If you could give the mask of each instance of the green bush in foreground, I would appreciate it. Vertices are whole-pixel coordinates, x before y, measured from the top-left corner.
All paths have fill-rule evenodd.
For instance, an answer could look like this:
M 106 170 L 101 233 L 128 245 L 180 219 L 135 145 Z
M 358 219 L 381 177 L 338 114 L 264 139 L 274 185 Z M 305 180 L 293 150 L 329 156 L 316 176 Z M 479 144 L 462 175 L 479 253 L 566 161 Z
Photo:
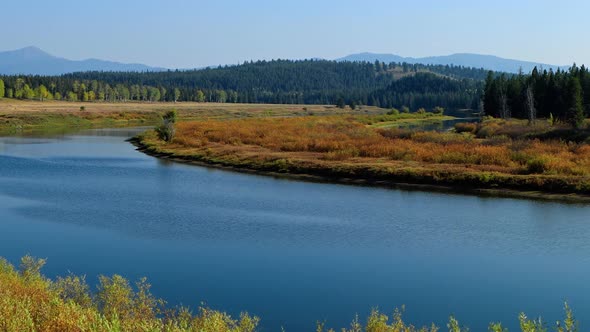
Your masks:
M 397 309 L 393 312 L 392 319 L 375 309 L 373 309 L 364 328 L 356 316 L 349 328 L 342 328 L 340 332 L 436 332 L 441 331 L 438 327 L 433 324 L 429 326 L 418 328 L 412 325 L 405 323 L 402 318 L 403 306 L 401 310 Z M 547 332 L 548 328 L 541 318 L 531 320 L 522 312 L 519 317 L 520 328 L 521 332 Z M 559 332 L 575 332 L 579 331 L 577 322 L 574 317 L 570 307 L 566 303 L 564 308 L 566 316 L 563 322 L 557 320 L 554 331 Z M 468 332 L 469 328 L 460 325 L 459 321 L 454 316 L 450 316 L 449 321 L 446 326 L 448 332 Z M 504 328 L 500 322 L 489 323 L 488 331 L 493 332 L 508 332 L 508 329 Z M 316 332 L 326 332 L 324 323 L 317 323 Z M 329 332 L 337 332 L 333 328 L 326 331 Z
M 97 292 L 91 293 L 84 277 L 71 275 L 51 280 L 44 277 L 40 272 L 46 260 L 26 256 L 22 258 L 20 268 L 16 269 L 4 259 L 0 258 L 0 331 L 106 331 L 110 332 L 127 331 L 155 331 L 233 332 L 251 332 L 257 330 L 259 318 L 243 312 L 237 320 L 225 313 L 202 307 L 194 315 L 187 307 L 168 308 L 163 300 L 154 297 L 150 292 L 150 286 L 144 277 L 133 286 L 123 277 L 116 275 L 109 277 L 100 275 Z M 434 325 L 418 328 L 404 322 L 402 316 L 404 308 L 395 310 L 391 318 L 374 308 L 366 321 L 363 325 L 357 316 L 348 328 L 338 330 L 344 332 L 436 332 L 441 330 Z M 519 317 L 521 332 L 547 332 L 546 324 L 539 319 L 531 320 L 522 312 Z M 578 325 L 569 306 L 565 304 L 565 318 L 563 322 L 558 321 L 554 330 L 558 332 L 571 332 L 578 331 Z M 452 315 L 447 326 L 448 332 L 460 332 L 469 330 L 461 325 Z M 488 330 L 492 332 L 503 332 L 508 331 L 499 323 L 491 323 Z M 336 331 L 332 329 L 326 330 L 325 323 L 318 323 L 315 332 Z

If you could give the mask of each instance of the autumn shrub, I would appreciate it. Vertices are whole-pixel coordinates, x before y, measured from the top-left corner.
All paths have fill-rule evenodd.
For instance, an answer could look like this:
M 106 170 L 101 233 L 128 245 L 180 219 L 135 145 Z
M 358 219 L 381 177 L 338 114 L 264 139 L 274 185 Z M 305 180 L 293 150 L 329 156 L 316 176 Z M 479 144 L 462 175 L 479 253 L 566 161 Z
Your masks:
M 394 127 L 389 127 L 391 128 L 380 128 L 376 130 L 378 133 L 384 137 L 392 139 L 396 138 L 403 139 L 408 139 L 412 137 L 412 135 L 417 131 L 411 129 Z
M 442 133 L 431 131 L 423 131 L 421 132 L 414 132 L 410 137 L 412 141 L 423 143 L 428 142 L 435 143 L 443 145 L 456 144 L 463 144 L 471 141 L 473 136 L 467 135 L 463 135 L 450 132 Z
M 438 114 L 426 112 L 425 108 L 413 113 L 407 112 L 401 112 L 397 109 L 393 109 L 385 114 L 375 115 L 363 115 L 351 116 L 346 119 L 351 121 L 359 122 L 364 124 L 369 125 L 376 123 L 389 122 L 393 122 L 401 120 L 416 120 L 427 119 L 437 115 L 441 116 L 443 114 Z
M 527 161 L 527 165 L 526 163 L 528 173 L 537 174 L 541 174 L 545 172 L 548 168 L 548 160 L 546 157 L 540 156 L 542 157 L 536 157 Z
M 487 138 L 495 136 L 506 136 L 514 139 L 527 138 L 553 139 L 557 138 L 561 138 L 565 140 L 572 140 L 583 141 L 583 138 L 588 137 L 581 131 L 576 131 L 564 125 L 553 126 L 546 122 L 539 121 L 532 124 L 524 120 L 513 119 L 508 120 L 492 119 L 486 119 L 478 125 L 475 133 L 477 137 L 483 138 Z
M 502 135 L 498 135 L 500 136 L 493 136 L 489 138 L 482 140 L 481 143 L 482 145 L 497 146 L 504 146 L 508 145 L 513 141 L 510 137 Z
M 111 277 L 101 276 L 97 293 L 91 293 L 84 278 L 72 275 L 52 281 L 46 278 L 39 272 L 46 261 L 25 255 L 18 270 L 5 260 L 0 258 L 0 331 L 46 331 L 50 332 L 75 331 L 178 331 L 229 332 L 251 332 L 257 329 L 259 319 L 244 313 L 237 320 L 227 314 L 204 307 L 199 309 L 198 314 L 192 314 L 187 308 L 165 308 L 164 301 L 153 296 L 149 290 L 150 286 L 145 279 L 140 279 L 134 288 L 125 278 L 116 275 Z
M 486 123 L 482 125 L 479 126 L 476 132 L 476 136 L 479 138 L 488 138 L 494 136 L 501 126 L 496 122 L 492 122 L 490 123 Z
M 455 131 L 458 133 L 470 133 L 475 134 L 475 133 L 477 129 L 477 124 L 475 123 L 456 123 L 454 126 Z
M 359 321 L 358 315 L 353 319 L 348 328 L 342 328 L 338 331 L 347 332 L 437 332 L 442 330 L 434 324 L 418 327 L 404 321 L 402 316 L 405 308 L 400 309 L 395 309 L 391 316 L 381 312 L 377 309 L 373 309 L 367 319 L 365 324 Z M 579 322 L 575 317 L 572 310 L 566 302 L 563 307 L 565 315 L 563 319 L 555 322 L 555 330 L 559 332 L 575 332 L 579 331 Z M 518 316 L 519 330 L 522 332 L 544 332 L 548 330 L 545 322 L 541 318 L 531 319 L 522 311 Z M 471 330 L 467 327 L 462 325 L 458 319 L 451 315 L 445 328 L 450 332 L 467 332 Z M 488 327 L 489 332 L 507 332 L 508 330 L 504 328 L 501 322 L 491 322 Z M 316 326 L 316 332 L 334 332 L 334 329 L 326 329 L 326 322 L 318 322 Z

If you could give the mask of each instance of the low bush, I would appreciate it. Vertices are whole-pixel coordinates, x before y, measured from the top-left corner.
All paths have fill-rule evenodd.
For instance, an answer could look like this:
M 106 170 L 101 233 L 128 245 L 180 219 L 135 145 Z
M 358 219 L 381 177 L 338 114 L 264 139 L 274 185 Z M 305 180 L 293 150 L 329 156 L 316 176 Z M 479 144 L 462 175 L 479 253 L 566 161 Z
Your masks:
M 398 109 L 394 108 L 391 109 L 391 110 L 387 112 L 387 115 L 394 115 L 396 116 L 400 114 L 400 111 Z
M 177 114 L 176 110 L 171 110 L 166 113 L 162 118 L 162 124 L 155 128 L 161 140 L 167 142 L 171 142 L 175 135 L 176 130 L 175 128 L 175 124 L 177 120 Z
M 537 157 L 527 161 L 527 170 L 529 174 L 541 174 L 548 170 L 548 159 L 545 157 Z
M 475 133 L 477 129 L 477 124 L 475 123 L 458 123 L 454 125 L 454 128 L 457 133 L 468 133 L 475 134 Z
M 119 331 L 155 331 L 180 332 L 184 331 L 225 332 L 251 332 L 257 329 L 259 318 L 243 313 L 237 320 L 227 314 L 204 307 L 200 308 L 197 314 L 193 314 L 188 308 L 167 308 L 164 301 L 153 296 L 150 292 L 150 285 L 143 278 L 134 287 L 123 277 L 116 275 L 111 277 L 101 276 L 97 292 L 91 294 L 84 277 L 70 276 L 53 281 L 43 276 L 39 271 L 46 261 L 25 256 L 18 271 L 5 260 L 0 258 L 0 331 L 15 332 L 20 331 L 42 331 L 47 332 L 80 331 L 108 332 Z

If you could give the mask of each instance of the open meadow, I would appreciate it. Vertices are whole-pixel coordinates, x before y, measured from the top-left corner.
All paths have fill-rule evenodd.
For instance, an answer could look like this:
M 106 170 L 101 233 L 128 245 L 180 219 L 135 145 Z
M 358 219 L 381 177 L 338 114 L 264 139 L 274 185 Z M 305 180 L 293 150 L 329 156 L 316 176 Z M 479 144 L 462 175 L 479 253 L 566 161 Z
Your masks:
M 176 103 L 162 102 L 127 102 L 123 103 L 97 102 L 39 101 L 28 101 L 4 98 L 0 100 L 0 134 L 11 134 L 35 130 L 40 131 L 50 131 L 58 129 L 76 129 L 88 127 L 113 127 L 155 125 L 160 119 L 160 115 L 173 109 L 177 110 L 181 120 L 242 118 L 255 117 L 285 117 L 309 115 L 322 115 L 345 114 L 352 112 L 350 109 L 341 109 L 334 106 L 312 105 L 241 104 L 181 102 Z M 353 112 L 367 114 L 383 113 L 386 111 L 375 107 L 364 107 Z

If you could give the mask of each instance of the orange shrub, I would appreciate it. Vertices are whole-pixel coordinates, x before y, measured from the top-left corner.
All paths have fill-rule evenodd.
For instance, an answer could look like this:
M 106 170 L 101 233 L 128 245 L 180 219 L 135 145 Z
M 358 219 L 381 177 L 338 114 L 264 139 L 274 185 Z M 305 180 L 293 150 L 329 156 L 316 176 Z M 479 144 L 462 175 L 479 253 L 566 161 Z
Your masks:
M 473 123 L 458 123 L 454 125 L 455 130 L 457 133 L 461 133 L 465 132 L 474 134 L 476 132 L 477 128 L 477 124 Z

